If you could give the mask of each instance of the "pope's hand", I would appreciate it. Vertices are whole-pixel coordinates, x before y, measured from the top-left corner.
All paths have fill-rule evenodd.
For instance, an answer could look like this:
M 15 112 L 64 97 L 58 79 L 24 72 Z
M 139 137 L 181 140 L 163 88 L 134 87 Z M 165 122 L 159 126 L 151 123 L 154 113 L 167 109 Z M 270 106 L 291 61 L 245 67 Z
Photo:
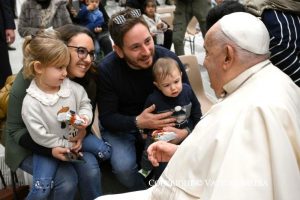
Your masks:
M 156 167 L 159 166 L 159 162 L 168 162 L 176 151 L 178 146 L 164 141 L 159 141 L 150 145 L 147 150 L 148 156 L 149 161 L 153 164 L 152 165 Z

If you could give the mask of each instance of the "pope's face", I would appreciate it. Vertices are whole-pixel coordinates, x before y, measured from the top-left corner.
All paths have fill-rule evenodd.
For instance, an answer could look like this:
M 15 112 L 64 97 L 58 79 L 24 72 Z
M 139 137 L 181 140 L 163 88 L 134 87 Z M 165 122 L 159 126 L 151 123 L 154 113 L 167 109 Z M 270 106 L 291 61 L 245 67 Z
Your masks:
M 222 67 L 224 60 L 225 55 L 223 50 L 225 50 L 216 42 L 214 42 L 214 38 L 212 37 L 212 33 L 215 29 L 212 29 L 207 32 L 204 43 L 205 52 L 206 52 L 204 63 L 205 68 L 207 69 L 211 85 L 211 88 L 214 90 L 217 97 L 220 97 L 223 91 L 223 81 L 224 75 Z

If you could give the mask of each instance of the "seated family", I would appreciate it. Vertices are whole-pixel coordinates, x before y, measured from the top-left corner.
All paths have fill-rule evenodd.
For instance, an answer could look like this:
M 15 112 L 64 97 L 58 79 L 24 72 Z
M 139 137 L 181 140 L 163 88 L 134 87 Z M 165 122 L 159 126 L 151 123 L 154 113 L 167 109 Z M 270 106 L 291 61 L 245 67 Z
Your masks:
M 144 129 L 150 130 L 163 129 L 173 133 L 175 138 L 169 142 L 179 144 L 186 138 L 201 115 L 199 102 L 193 100 L 194 95 L 189 86 L 189 82 L 182 63 L 174 53 L 164 48 L 155 45 L 147 24 L 137 10 L 127 9 L 114 15 L 109 22 L 109 30 L 112 36 L 115 51 L 105 57 L 96 70 L 93 65 L 95 49 L 93 43 L 93 35 L 87 28 L 69 24 L 55 30 L 44 30 L 26 37 L 23 47 L 24 61 L 22 70 L 18 73 L 10 94 L 6 128 L 6 143 L 5 156 L 6 162 L 13 171 L 19 168 L 33 175 L 33 186 L 27 199 L 38 199 L 42 198 L 57 199 L 74 199 L 78 186 L 81 199 L 93 199 L 102 195 L 101 184 L 101 174 L 99 160 L 104 160 L 110 158 L 112 169 L 119 181 L 131 191 L 148 188 L 143 177 L 138 173 L 140 162 L 136 155 L 141 154 L 143 149 L 139 150 L 135 148 L 137 143 L 144 145 L 145 141 L 140 133 Z M 180 107 L 184 110 L 187 119 L 194 112 L 188 113 L 189 106 L 195 107 L 196 120 L 192 122 L 193 126 L 175 126 L 177 118 L 173 116 L 174 110 L 161 113 L 155 113 L 156 105 L 150 105 L 144 108 L 147 97 L 153 92 L 155 86 L 162 91 L 168 90 L 171 96 L 166 98 L 174 99 L 172 107 Z M 152 66 L 157 60 L 166 57 L 170 57 L 170 69 L 176 63 L 178 71 L 165 75 L 164 80 L 157 80 L 153 85 Z M 100 107 L 100 119 L 103 129 L 101 133 L 104 141 L 91 134 L 91 125 L 96 104 Z M 70 152 L 82 158 L 73 162 L 63 162 L 73 158 Z M 180 95 L 184 92 L 192 96 L 182 100 Z M 72 117 L 76 118 L 79 124 L 73 123 Z M 179 96 L 178 105 L 175 99 Z M 181 80 L 186 84 L 181 85 Z M 79 116 L 70 116 L 75 114 Z

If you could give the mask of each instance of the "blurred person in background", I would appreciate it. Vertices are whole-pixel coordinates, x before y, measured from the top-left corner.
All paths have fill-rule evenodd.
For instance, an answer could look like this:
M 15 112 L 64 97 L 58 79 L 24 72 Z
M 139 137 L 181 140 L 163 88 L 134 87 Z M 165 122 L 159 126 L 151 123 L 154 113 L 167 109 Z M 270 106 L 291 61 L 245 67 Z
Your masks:
M 10 6 L 10 2 L 6 0 L 0 0 L 0 58 L 1 62 L 0 71 L 0 88 L 2 88 L 3 87 L 7 77 L 12 74 L 12 70 L 10 64 L 8 50 L 8 45 L 12 44 L 15 40 L 15 30 L 14 15 Z

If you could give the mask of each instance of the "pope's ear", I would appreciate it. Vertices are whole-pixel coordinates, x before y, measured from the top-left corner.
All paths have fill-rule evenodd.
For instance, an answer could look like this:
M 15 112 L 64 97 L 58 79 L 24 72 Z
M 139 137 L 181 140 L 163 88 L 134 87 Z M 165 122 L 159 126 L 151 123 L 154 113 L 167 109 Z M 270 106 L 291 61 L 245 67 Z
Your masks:
M 228 70 L 232 65 L 234 58 L 234 50 L 232 46 L 228 45 L 227 44 L 225 48 L 225 53 L 224 64 L 223 66 L 224 70 Z
M 113 48 L 114 50 L 120 58 L 124 58 L 124 54 L 122 49 L 118 46 L 117 45 L 113 45 Z

